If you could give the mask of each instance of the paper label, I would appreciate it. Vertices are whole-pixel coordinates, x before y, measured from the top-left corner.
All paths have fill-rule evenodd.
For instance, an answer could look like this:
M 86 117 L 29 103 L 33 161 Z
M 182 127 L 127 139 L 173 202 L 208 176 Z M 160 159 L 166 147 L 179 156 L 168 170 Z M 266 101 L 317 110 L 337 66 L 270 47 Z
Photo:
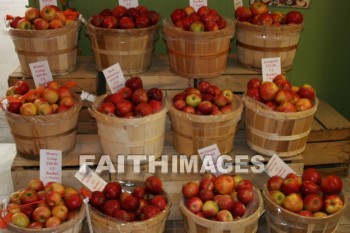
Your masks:
M 96 96 L 87 92 L 83 91 L 82 90 L 82 94 L 80 96 L 82 100 L 87 100 L 91 102 L 94 102 L 96 98 Z
M 207 6 L 208 4 L 207 5 L 207 0 L 190 0 L 190 6 L 191 6 L 196 10 L 194 11 L 198 11 L 198 9 L 202 6 Z
M 119 5 L 123 6 L 127 8 L 137 7 L 139 5 L 138 0 L 119 0 Z
M 262 69 L 263 81 L 272 81 L 274 77 L 280 74 L 281 74 L 281 61 L 280 57 L 276 57 L 274 58 L 263 58 L 262 61 Z
M 30 63 L 29 65 L 35 84 L 35 86 L 38 87 L 39 85 L 46 84 L 52 81 L 53 81 L 53 79 L 49 65 L 47 60 L 43 60 L 45 61 L 34 62 L 36 63 Z
M 243 1 L 241 0 L 234 0 L 234 9 L 236 9 L 241 6 L 243 6 Z
M 288 166 L 282 159 L 277 156 L 279 155 L 274 154 L 271 158 L 267 164 L 265 168 L 265 172 L 271 177 L 276 175 L 281 177 L 284 178 L 290 173 L 295 173 L 295 171 Z
M 51 150 L 41 149 L 40 152 L 40 178 L 43 182 L 45 184 L 49 182 L 54 182 L 61 183 L 62 177 L 62 151 L 58 150 Z
M 108 183 L 103 179 L 96 173 L 85 164 L 83 164 L 80 168 L 78 172 L 75 174 L 75 178 L 76 178 L 85 186 L 91 191 L 102 191 L 105 186 Z
M 202 160 L 204 156 L 211 156 L 213 160 L 214 164 L 216 164 L 216 161 L 219 156 L 221 156 L 221 154 L 217 145 L 218 144 L 215 144 L 199 149 L 198 150 L 199 155 Z
M 41 10 L 44 6 L 49 5 L 53 5 L 57 6 L 57 0 L 39 0 L 40 8 Z
M 115 93 L 125 86 L 125 79 L 119 63 L 116 64 L 111 66 L 103 71 L 103 73 L 107 82 L 108 85 L 112 93 Z

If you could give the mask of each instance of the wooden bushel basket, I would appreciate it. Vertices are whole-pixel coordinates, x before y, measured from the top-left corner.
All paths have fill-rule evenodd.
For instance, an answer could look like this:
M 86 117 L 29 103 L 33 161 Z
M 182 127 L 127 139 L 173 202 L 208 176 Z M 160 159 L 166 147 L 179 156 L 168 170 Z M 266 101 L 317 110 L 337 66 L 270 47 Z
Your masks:
M 233 20 L 227 18 L 227 26 L 221 30 L 209 32 L 196 32 L 184 31 L 176 27 L 170 19 L 165 19 L 163 22 L 163 29 L 164 39 L 166 40 L 170 66 L 171 71 L 178 75 L 190 78 L 206 78 L 215 77 L 223 74 L 226 68 L 227 56 L 229 52 L 231 39 L 234 37 L 235 28 L 235 24 Z
M 281 57 L 281 68 L 283 72 L 291 69 L 298 45 L 299 38 L 303 28 L 303 24 L 295 25 L 269 26 L 262 26 L 238 21 L 236 25 L 236 41 L 238 57 L 238 62 L 245 68 L 261 71 L 262 66 L 261 61 L 262 58 Z
M 255 151 L 265 155 L 271 156 L 276 154 L 280 157 L 288 157 L 297 155 L 301 153 L 305 150 L 307 139 L 311 130 L 313 118 L 318 106 L 318 99 L 316 98 L 314 102 L 314 106 L 310 109 L 300 112 L 284 113 L 270 110 L 263 104 L 247 96 L 243 96 L 243 100 L 245 107 L 246 137 L 248 145 Z
M 91 207 L 89 207 L 89 212 L 94 233 L 143 233 L 147 232 L 152 233 L 163 233 L 165 228 L 166 221 L 170 211 L 171 203 L 166 193 L 162 193 L 166 198 L 168 203 L 164 210 L 155 216 L 147 220 L 141 221 L 127 222 L 123 222 L 102 213 Z M 132 187 L 128 187 L 129 191 L 126 192 L 130 192 Z M 122 190 L 125 191 L 125 186 Z M 137 183 L 141 183 L 140 181 Z
M 117 162 L 117 155 L 144 155 L 147 157 L 151 155 L 155 156 L 155 159 L 162 155 L 164 143 L 165 135 L 166 116 L 167 110 L 165 107 L 159 112 L 146 116 L 138 118 L 122 118 L 110 116 L 107 115 L 98 111 L 98 108 L 103 101 L 106 95 L 98 97 L 93 104 L 92 109 L 92 116 L 96 119 L 98 128 L 98 135 L 100 139 L 102 147 L 104 153 L 110 156 L 113 162 Z
M 347 198 L 342 193 L 341 196 L 344 201 L 344 205 L 342 209 L 333 214 L 326 217 L 305 217 L 300 215 L 296 213 L 291 212 L 276 204 L 269 196 L 266 185 L 264 186 L 262 194 L 264 202 L 265 212 L 265 216 L 267 224 L 268 233 L 279 233 L 283 232 L 300 233 L 335 233 L 337 230 L 341 216 L 343 215 L 345 208 L 347 204 Z
M 9 34 L 11 37 L 20 62 L 21 72 L 27 75 L 32 76 L 29 64 L 40 61 L 47 60 L 52 74 L 55 75 L 61 75 L 69 73 L 75 69 L 76 65 L 79 29 L 81 24 L 79 19 L 72 25 L 67 25 L 64 27 L 59 29 L 37 30 L 31 30 L 9 29 Z
M 237 129 L 238 122 L 240 121 L 243 108 L 243 104 L 240 97 L 234 94 L 233 107 L 233 111 L 229 113 L 220 115 L 201 115 L 189 114 L 182 111 L 178 110 L 172 106 L 172 98 L 168 101 L 172 130 L 174 133 L 173 143 L 175 150 L 183 154 L 190 155 L 198 154 L 198 149 L 200 149 L 217 143 L 219 150 L 222 154 L 228 154 L 233 148 L 234 139 Z
M 1 108 L 2 107 L 4 111 L 15 142 L 18 155 L 27 159 L 38 160 L 40 159 L 40 149 L 46 149 L 61 150 L 63 155 L 64 155 L 74 149 L 76 140 L 76 128 L 78 120 L 79 112 L 82 107 L 82 100 L 75 95 L 75 105 L 65 112 L 57 113 L 45 116 L 35 115 L 37 116 L 24 116 L 6 111 L 3 101 Z
M 101 71 L 117 63 L 119 63 L 124 74 L 132 74 L 144 72 L 151 66 L 151 59 L 156 42 L 158 38 L 158 32 L 159 24 L 157 24 L 147 28 L 131 29 L 110 29 L 95 27 L 89 21 L 86 26 L 87 33 L 90 39 L 91 46 L 95 61 L 97 70 Z
M 181 199 L 179 207 L 184 219 L 184 223 L 186 232 L 191 233 L 256 233 L 258 229 L 258 221 L 263 212 L 263 201 L 259 190 L 254 187 L 253 201 L 246 206 L 246 213 L 241 219 L 230 222 L 221 222 L 209 220 L 204 218 L 200 217 L 188 210 L 184 202 L 183 197 Z

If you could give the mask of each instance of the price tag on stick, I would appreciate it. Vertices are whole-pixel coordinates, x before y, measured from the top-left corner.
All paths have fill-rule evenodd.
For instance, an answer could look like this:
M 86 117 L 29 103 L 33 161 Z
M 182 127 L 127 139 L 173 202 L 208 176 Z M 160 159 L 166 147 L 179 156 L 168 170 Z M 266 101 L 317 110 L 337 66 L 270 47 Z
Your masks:
M 137 7 L 139 5 L 138 0 L 119 0 L 119 5 L 123 6 L 127 8 Z
M 36 63 L 30 63 L 29 65 L 35 84 L 36 88 L 37 87 L 40 85 L 46 84 L 52 81 L 53 81 L 53 79 L 49 65 L 47 60 L 43 60 L 45 61 L 34 62 Z
M 236 9 L 241 6 L 243 6 L 243 4 L 242 0 L 234 0 L 234 9 Z
M 262 61 L 262 71 L 263 81 L 272 81 L 274 77 L 280 74 L 281 74 L 281 61 L 280 57 L 276 57 L 274 58 L 263 58 Z
M 208 4 L 207 5 L 207 0 L 190 0 L 190 6 L 191 6 L 196 10 L 194 11 L 198 11 L 199 8 L 203 6 L 207 6 Z
M 91 169 L 84 163 L 80 168 L 78 172 L 75 174 L 75 178 L 76 178 L 86 187 L 91 191 L 102 191 L 105 186 L 108 183 L 104 180 L 96 173 Z
M 57 6 L 57 0 L 39 0 L 40 9 L 42 9 L 44 6 L 51 5 Z
M 125 86 L 125 79 L 119 63 L 116 64 L 111 66 L 103 71 L 103 73 L 107 82 L 108 85 L 112 93 L 115 93 Z
M 62 151 L 58 150 L 51 150 L 41 149 L 40 152 L 40 178 L 43 182 L 45 184 L 49 182 L 56 182 L 61 183 L 62 177 Z
M 289 167 L 286 163 L 275 154 L 271 157 L 265 168 L 265 172 L 271 177 L 277 175 L 283 177 L 281 178 L 285 178 L 289 173 L 295 173 L 295 171 Z

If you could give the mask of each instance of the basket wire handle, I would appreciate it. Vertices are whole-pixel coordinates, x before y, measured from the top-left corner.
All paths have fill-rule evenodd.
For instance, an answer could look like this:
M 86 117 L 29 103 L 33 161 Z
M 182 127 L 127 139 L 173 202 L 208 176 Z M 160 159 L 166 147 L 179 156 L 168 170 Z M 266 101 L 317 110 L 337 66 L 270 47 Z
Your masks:
M 90 216 L 88 202 L 89 204 L 89 198 L 86 197 L 83 201 L 85 206 L 86 216 L 87 221 L 89 229 L 89 232 L 92 233 L 93 233 L 92 223 L 91 222 L 91 218 Z

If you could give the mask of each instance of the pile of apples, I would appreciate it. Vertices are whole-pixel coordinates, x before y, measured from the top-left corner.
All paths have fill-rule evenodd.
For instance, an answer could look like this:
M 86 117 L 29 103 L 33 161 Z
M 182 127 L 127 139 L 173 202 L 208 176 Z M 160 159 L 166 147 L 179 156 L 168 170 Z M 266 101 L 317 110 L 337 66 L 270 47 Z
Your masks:
M 28 7 L 25 11 L 24 17 L 18 16 L 15 17 L 10 15 L 5 16 L 7 21 L 8 21 L 11 28 L 19 29 L 24 30 L 39 30 L 56 29 L 64 27 L 66 25 L 74 25 L 77 20 L 80 13 L 73 9 L 68 9 L 62 12 L 57 6 L 53 5 L 47 5 L 40 10 L 34 7 Z
M 298 112 L 307 110 L 312 108 L 316 97 L 316 93 L 313 87 L 309 84 L 304 84 L 299 87 L 297 86 L 293 86 L 287 79 L 285 75 L 281 74 L 275 77 L 272 82 L 270 81 L 263 82 L 259 79 L 252 79 L 248 81 L 246 94 L 250 97 L 265 104 L 268 108 L 274 111 L 283 112 Z
M 293 173 L 288 174 L 284 179 L 279 176 L 274 176 L 270 177 L 267 183 L 267 186 L 270 198 L 277 204 L 290 211 L 308 217 L 325 217 L 335 213 L 344 207 L 344 202 L 341 196 L 338 195 L 342 192 L 343 185 L 341 178 L 336 175 L 330 175 L 322 177 L 317 169 L 313 168 L 308 168 L 303 173 L 301 177 L 300 177 Z
M 135 186 L 132 192 L 123 191 L 121 184 L 116 181 L 109 182 L 104 188 L 103 191 L 96 191 L 92 192 L 91 197 L 89 201 L 90 205 L 100 212 L 116 219 L 124 222 L 141 221 L 149 219 L 161 213 L 166 207 L 168 202 L 166 197 L 164 196 L 162 180 L 156 176 L 150 176 L 145 181 L 144 186 Z
M 56 81 L 52 81 L 46 84 L 45 86 L 41 85 L 35 89 L 30 89 L 29 84 L 25 81 L 17 81 L 14 86 L 9 87 L 6 93 L 7 102 L 6 109 L 7 111 L 25 116 L 45 115 L 45 116 L 66 111 L 68 110 L 76 104 L 69 86 L 63 85 Z
M 58 226 L 74 218 L 79 212 L 80 208 L 82 205 L 82 199 L 77 190 L 71 187 L 64 187 L 62 184 L 54 182 L 50 182 L 44 185 L 42 181 L 38 179 L 32 179 L 24 190 L 13 193 L 10 197 L 10 202 L 7 207 L 8 213 L 11 215 L 10 222 L 19 227 L 33 229 L 40 229 Z
M 163 96 L 163 92 L 158 88 L 152 88 L 148 90 L 144 90 L 142 79 L 139 77 L 133 77 L 125 81 L 125 87 L 121 88 L 118 92 L 112 94 L 108 94 L 98 109 L 99 112 L 112 116 L 115 116 L 125 118 L 143 117 L 160 111 L 163 107 L 162 102 Z
M 285 14 L 281 12 L 277 11 L 270 13 L 267 5 L 260 1 L 252 3 L 249 7 L 245 6 L 241 6 L 235 9 L 235 17 L 238 21 L 245 22 L 257 25 L 270 26 L 293 25 L 301 24 L 304 21 L 302 13 L 294 10 L 290 11 Z
M 227 113 L 232 112 L 234 107 L 233 104 L 234 95 L 232 91 L 227 89 L 221 90 L 215 85 L 210 83 L 206 81 L 200 81 L 197 88 L 191 87 L 186 88 L 185 90 L 175 95 L 172 100 L 173 104 L 173 107 L 179 110 L 190 114 L 205 115 L 219 115 Z
M 245 216 L 246 211 L 246 207 L 253 199 L 253 186 L 250 181 L 237 174 L 233 175 L 224 174 L 217 176 L 209 173 L 204 175 L 200 182 L 190 181 L 184 184 L 182 188 L 182 194 L 185 199 L 184 202 L 188 210 L 200 217 L 215 221 L 226 222 L 237 220 Z
M 216 31 L 225 28 L 227 23 L 225 18 L 224 18 L 214 9 L 207 7 L 209 6 L 204 6 L 200 7 L 197 11 L 191 6 L 186 6 L 185 8 L 181 8 L 173 10 L 171 14 L 171 19 L 175 26 L 182 29 L 186 31 L 198 32 L 209 31 Z
M 127 8 L 120 5 L 118 5 L 111 9 L 106 8 L 99 13 L 93 16 L 90 21 L 93 26 L 111 29 L 127 29 L 142 28 L 146 28 L 157 24 L 160 19 L 160 15 L 156 11 L 147 9 L 145 6 L 139 5 L 136 7 Z

